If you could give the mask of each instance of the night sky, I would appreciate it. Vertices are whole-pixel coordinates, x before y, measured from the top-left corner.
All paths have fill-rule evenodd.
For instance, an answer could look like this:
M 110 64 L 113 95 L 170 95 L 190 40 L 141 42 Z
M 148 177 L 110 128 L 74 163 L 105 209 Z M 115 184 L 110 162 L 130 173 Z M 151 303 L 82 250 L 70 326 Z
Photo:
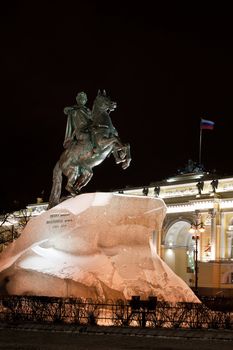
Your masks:
M 17 1 L 7 1 L 1 5 L 0 17 L 1 35 L 1 141 L 0 210 L 6 210 L 35 202 L 43 190 L 44 200 L 48 200 L 52 182 L 52 170 L 62 151 L 66 124 L 66 117 L 63 112 L 64 107 L 75 104 L 75 97 L 80 90 L 88 94 L 88 105 L 90 109 L 98 89 L 105 89 L 110 97 L 118 103 L 117 109 L 111 114 L 112 120 L 123 142 L 129 142 L 131 146 L 132 161 L 130 167 L 123 171 L 112 156 L 94 169 L 94 176 L 82 192 L 107 191 L 132 186 L 145 186 L 173 175 L 187 164 L 189 158 L 198 162 L 200 117 L 215 121 L 214 131 L 203 130 L 202 159 L 206 171 L 214 171 L 221 176 L 233 175 L 233 163 L 231 154 L 233 147 L 232 129 L 233 107 L 233 31 L 232 12 L 226 8 L 183 7 L 166 2 L 164 6 L 158 6 L 156 1 L 150 2 L 144 1 L 137 5 L 133 2 L 109 1 L 76 1 L 57 2 Z

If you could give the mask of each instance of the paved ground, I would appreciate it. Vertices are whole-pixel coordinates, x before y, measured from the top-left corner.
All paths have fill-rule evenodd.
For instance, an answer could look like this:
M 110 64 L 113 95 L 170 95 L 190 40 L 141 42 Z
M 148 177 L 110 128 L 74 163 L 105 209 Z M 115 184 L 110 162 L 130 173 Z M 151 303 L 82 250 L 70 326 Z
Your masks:
M 185 349 L 192 350 L 204 350 L 208 349 L 215 350 L 224 350 L 233 349 L 233 331 L 207 330 L 194 330 L 154 329 L 111 327 L 92 327 L 49 325 L 11 325 L 0 325 L 0 349 L 19 349 L 36 350 L 40 349 L 47 350 L 54 349 L 58 350 L 63 349 L 78 349 L 82 350 L 86 349 L 105 350 L 109 349 L 114 350 L 133 349 L 137 350 L 144 349 L 158 349 L 169 350 L 177 349 L 181 350 Z

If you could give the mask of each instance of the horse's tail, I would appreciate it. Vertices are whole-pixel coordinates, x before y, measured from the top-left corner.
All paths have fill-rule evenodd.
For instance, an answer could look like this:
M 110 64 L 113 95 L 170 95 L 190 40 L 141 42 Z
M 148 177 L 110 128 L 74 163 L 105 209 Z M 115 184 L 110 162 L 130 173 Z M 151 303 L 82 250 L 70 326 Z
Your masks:
M 52 208 L 53 207 L 58 204 L 59 204 L 59 200 L 61 195 L 62 179 L 62 169 L 61 169 L 59 161 L 58 161 L 55 166 L 53 172 L 53 183 L 51 193 L 50 195 L 48 209 Z

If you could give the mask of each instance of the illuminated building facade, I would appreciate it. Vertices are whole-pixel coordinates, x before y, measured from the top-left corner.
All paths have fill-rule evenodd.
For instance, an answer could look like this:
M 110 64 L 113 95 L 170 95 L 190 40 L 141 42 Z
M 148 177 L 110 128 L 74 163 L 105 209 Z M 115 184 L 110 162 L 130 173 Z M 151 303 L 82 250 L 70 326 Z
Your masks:
M 190 287 L 195 287 L 195 241 L 193 235 L 189 232 L 193 222 L 198 219 L 201 225 L 205 228 L 204 232 L 198 232 L 197 251 L 196 259 L 197 263 L 198 285 L 199 292 L 204 295 L 233 296 L 233 177 L 219 178 L 208 173 L 201 172 L 178 175 L 142 188 L 129 188 L 119 191 L 128 194 L 153 196 L 158 197 L 163 199 L 167 207 L 167 214 L 161 232 L 154 232 L 154 241 L 156 245 L 158 253 L 161 257 L 177 275 L 181 277 Z

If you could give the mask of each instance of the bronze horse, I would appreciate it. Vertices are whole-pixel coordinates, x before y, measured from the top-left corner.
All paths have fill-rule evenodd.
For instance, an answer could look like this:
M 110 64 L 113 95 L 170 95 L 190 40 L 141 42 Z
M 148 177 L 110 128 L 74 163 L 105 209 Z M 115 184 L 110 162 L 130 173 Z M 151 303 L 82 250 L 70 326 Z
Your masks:
M 93 175 L 92 168 L 103 162 L 108 156 L 113 155 L 117 164 L 121 163 L 124 170 L 129 166 L 131 160 L 130 149 L 130 145 L 122 143 L 115 128 L 112 123 L 109 113 L 115 110 L 116 106 L 116 102 L 114 102 L 107 96 L 105 91 L 101 94 L 99 90 L 97 97 L 94 100 L 92 112 L 92 122 L 90 127 L 90 131 L 86 136 L 85 140 L 73 142 L 68 148 L 64 150 L 54 168 L 53 173 L 53 183 L 49 201 L 49 208 L 51 208 L 58 204 L 60 200 L 62 184 L 62 174 L 64 174 L 67 178 L 66 190 L 73 196 L 77 195 L 84 186 L 89 182 Z

